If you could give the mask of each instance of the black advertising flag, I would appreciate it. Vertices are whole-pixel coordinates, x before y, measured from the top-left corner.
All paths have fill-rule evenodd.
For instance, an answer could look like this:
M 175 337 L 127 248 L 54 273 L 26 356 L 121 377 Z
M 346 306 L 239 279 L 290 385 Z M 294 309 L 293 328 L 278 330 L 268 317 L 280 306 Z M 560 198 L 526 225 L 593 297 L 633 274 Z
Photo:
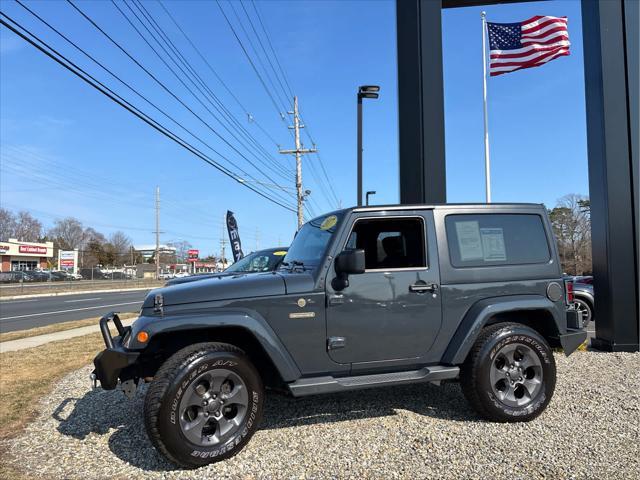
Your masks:
M 242 251 L 240 238 L 238 228 L 237 222 L 232 211 L 227 211 L 226 218 L 227 227 L 232 251 L 233 252 L 234 262 L 236 262 L 241 259 L 244 255 Z

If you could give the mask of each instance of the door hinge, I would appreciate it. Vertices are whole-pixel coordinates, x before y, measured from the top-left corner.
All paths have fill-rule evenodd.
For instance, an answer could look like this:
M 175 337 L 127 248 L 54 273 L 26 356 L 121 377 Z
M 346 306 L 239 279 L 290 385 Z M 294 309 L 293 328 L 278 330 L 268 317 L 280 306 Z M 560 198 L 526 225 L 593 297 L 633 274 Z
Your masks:
M 340 305 L 344 303 L 344 295 L 342 294 L 336 294 L 334 295 L 329 295 L 327 298 L 328 306 L 336 305 Z
M 330 350 L 334 350 L 346 347 L 346 341 L 345 337 L 329 337 L 327 340 L 327 348 L 330 352 Z

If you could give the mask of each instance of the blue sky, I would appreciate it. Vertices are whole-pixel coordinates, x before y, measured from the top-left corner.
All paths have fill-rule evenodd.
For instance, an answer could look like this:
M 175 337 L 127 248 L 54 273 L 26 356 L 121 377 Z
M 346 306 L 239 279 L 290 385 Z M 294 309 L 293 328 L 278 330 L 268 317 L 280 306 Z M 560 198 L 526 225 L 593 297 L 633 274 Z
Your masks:
M 0 129 L 1 151 L 0 203 L 9 210 L 27 209 L 49 226 L 55 218 L 71 215 L 107 234 L 120 228 L 137 243 L 153 243 L 155 186 L 160 185 L 162 241 L 185 239 L 205 253 L 218 253 L 224 212 L 229 209 L 236 213 L 245 250 L 289 243 L 295 229 L 295 215 L 262 199 L 164 137 L 69 73 L 3 27 L 0 31 Z M 359 84 L 380 84 L 381 98 L 365 103 L 364 190 L 377 190 L 376 203 L 397 203 L 399 196 L 395 1 L 261 1 L 257 4 L 292 88 L 299 98 L 302 115 L 316 143 L 333 189 L 344 207 L 355 203 L 355 91 Z M 561 195 L 588 192 L 580 6 L 577 0 L 486 6 L 489 21 L 516 22 L 537 15 L 568 15 L 572 54 L 540 67 L 489 79 L 489 106 L 494 201 L 530 201 L 553 205 Z M 277 145 L 293 148 L 289 133 L 214 2 L 168 2 L 164 3 L 245 109 L 241 108 L 188 44 L 157 2 L 144 2 L 148 10 L 236 120 L 271 154 L 270 163 L 258 172 L 119 51 L 65 2 L 26 2 L 36 12 L 84 48 L 164 110 L 230 160 L 230 164 L 269 184 L 265 174 L 281 185 L 291 188 L 272 165 L 275 161 L 293 173 L 291 159 L 277 153 Z M 448 201 L 456 202 L 484 201 L 480 8 L 447 9 L 443 15 L 443 33 Z M 256 164 L 256 159 L 233 140 L 160 61 L 110 2 L 79 2 L 79 6 L 192 109 Z M 184 136 L 189 137 L 12 1 L 1 1 L 2 10 L 101 79 L 119 93 Z M 317 215 L 336 206 L 315 156 L 304 158 L 304 183 L 312 192 L 311 210 Z M 221 3 L 241 36 L 233 7 L 252 33 L 239 3 Z M 254 122 L 247 121 L 246 109 L 267 133 L 267 137 Z M 212 151 L 190 139 L 214 159 Z M 253 12 L 250 2 L 245 4 L 251 16 Z

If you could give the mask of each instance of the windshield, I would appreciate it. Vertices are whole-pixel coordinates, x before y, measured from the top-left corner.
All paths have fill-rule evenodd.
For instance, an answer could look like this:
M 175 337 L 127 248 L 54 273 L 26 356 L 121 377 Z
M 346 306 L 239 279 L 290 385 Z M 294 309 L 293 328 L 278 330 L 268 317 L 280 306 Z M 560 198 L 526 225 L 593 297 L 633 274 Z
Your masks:
M 306 223 L 298 232 L 290 247 L 283 263 L 289 266 L 300 265 L 301 264 L 307 267 L 316 267 L 322 260 L 328 246 L 338 226 L 341 216 L 332 214 L 325 216 L 316 218 Z
M 244 272 L 248 273 L 273 271 L 277 268 L 286 253 L 286 250 L 278 250 L 276 251 L 262 251 L 254 252 L 244 257 L 233 264 L 226 269 L 225 272 Z

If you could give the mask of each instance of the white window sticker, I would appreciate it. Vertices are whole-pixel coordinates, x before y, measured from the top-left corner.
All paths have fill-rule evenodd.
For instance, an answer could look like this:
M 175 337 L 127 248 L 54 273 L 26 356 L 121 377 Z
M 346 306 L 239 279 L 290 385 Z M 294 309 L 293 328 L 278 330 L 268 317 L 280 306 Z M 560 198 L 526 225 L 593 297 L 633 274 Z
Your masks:
M 487 262 L 506 261 L 506 253 L 503 229 L 501 228 L 481 228 L 480 232 L 482 239 L 482 247 L 484 254 L 483 260 Z
M 483 249 L 478 221 L 460 221 L 456 223 L 456 230 L 461 260 L 465 261 L 483 259 Z

